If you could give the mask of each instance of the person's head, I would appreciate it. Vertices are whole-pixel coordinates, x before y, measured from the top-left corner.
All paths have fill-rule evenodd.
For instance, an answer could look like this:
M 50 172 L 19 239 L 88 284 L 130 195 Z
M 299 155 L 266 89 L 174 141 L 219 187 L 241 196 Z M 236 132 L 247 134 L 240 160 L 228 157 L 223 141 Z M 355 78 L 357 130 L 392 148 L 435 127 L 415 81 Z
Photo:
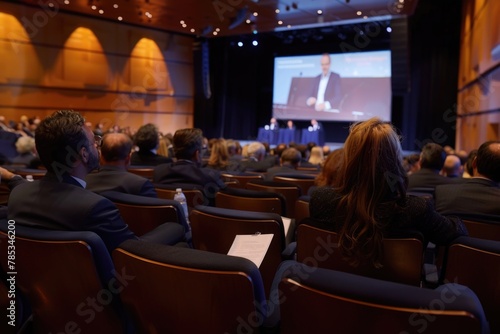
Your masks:
M 318 125 L 318 124 L 317 120 L 313 119 L 311 121 L 311 125 L 313 126 Z
M 189 160 L 193 161 L 197 163 L 201 163 L 202 155 L 201 151 L 203 146 L 203 133 L 201 129 L 195 128 L 188 128 L 182 129 L 176 131 L 173 138 L 173 144 L 174 154 L 177 159 L 182 159 Z
M 55 172 L 59 177 L 63 173 L 75 174 L 76 171 L 82 175 L 90 172 L 99 166 L 99 158 L 98 145 L 101 139 L 95 137 L 91 129 L 84 125 L 85 120 L 81 114 L 71 110 L 59 110 L 42 120 L 37 128 L 35 135 L 36 148 L 41 161 L 48 171 Z
M 241 154 L 242 150 L 241 144 L 237 141 L 236 140 L 228 139 L 226 142 L 226 144 L 229 156 L 232 156 Z
M 150 151 L 158 148 L 159 140 L 159 135 L 157 127 L 153 124 L 149 123 L 140 127 L 136 133 L 134 138 L 134 142 L 138 147 L 140 151 Z
M 162 156 L 169 157 L 170 157 L 169 148 L 171 145 L 171 140 L 170 138 L 166 136 L 162 136 L 159 140 L 159 146 L 158 144 L 157 154 Z
M 473 176 L 474 174 L 474 166 L 473 162 L 474 162 L 477 155 L 478 150 L 476 149 L 475 149 L 471 151 L 470 152 L 465 163 L 465 170 L 469 176 Z
M 258 142 L 253 142 L 248 145 L 247 152 L 247 154 L 249 158 L 254 158 L 258 161 L 259 161 L 263 160 L 266 154 L 266 150 L 264 145 L 262 143 Z
M 35 142 L 34 138 L 27 136 L 22 136 L 17 139 L 17 140 L 15 144 L 16 148 L 16 151 L 20 154 L 33 153 L 35 149 Z
M 446 153 L 441 145 L 434 143 L 428 143 L 421 149 L 420 160 L 420 167 L 423 168 L 431 169 L 437 172 L 442 169 L 446 158 Z
M 128 166 L 130 162 L 130 158 L 131 150 L 133 145 L 132 141 L 128 135 L 121 133 L 107 133 L 103 138 L 101 148 L 101 163 L 104 165 L 111 165 Z
M 334 150 L 329 154 L 325 160 L 323 165 L 318 175 L 315 180 L 315 185 L 320 186 L 332 186 L 336 184 L 335 180 L 338 175 L 340 165 L 343 161 L 344 148 L 340 148 Z
M 270 119 L 270 124 L 277 124 L 277 122 L 276 117 L 275 119 L 274 117 Z
M 326 53 L 324 53 L 321 57 L 321 61 L 320 61 L 322 72 L 323 75 L 327 75 L 330 70 L 330 66 L 331 60 L 330 55 Z
M 285 143 L 281 143 L 277 145 L 274 150 L 274 154 L 280 158 L 283 152 L 283 151 L 287 149 L 287 145 Z
M 420 169 L 420 165 L 419 162 L 420 158 L 420 154 L 416 153 L 414 153 L 404 157 L 403 161 L 403 165 L 408 175 Z
M 449 154 L 451 155 L 447 155 L 442 171 L 442 175 L 449 177 L 456 177 L 461 176 L 462 172 L 462 165 L 461 161 L 459 157 L 453 154 Z
M 391 124 L 384 122 L 377 118 L 372 118 L 366 121 L 354 124 L 351 128 L 344 145 L 344 157 L 339 169 L 339 174 L 334 183 L 340 196 L 339 203 L 337 207 L 339 214 L 344 219 L 339 235 L 339 244 L 345 256 L 350 259 L 352 264 L 367 262 L 379 267 L 382 255 L 382 244 L 383 232 L 388 222 L 381 219 L 378 215 L 381 205 L 388 206 L 387 211 L 394 212 L 400 200 L 406 198 L 407 176 L 402 164 L 402 151 L 398 135 Z
M 294 125 L 292 120 L 288 120 L 287 123 L 287 128 L 291 128 L 289 129 L 293 128 Z
M 228 151 L 227 149 L 226 140 L 219 138 L 220 139 L 215 139 L 212 145 L 211 152 L 208 162 L 209 167 L 210 166 L 219 167 L 224 167 L 228 165 L 229 157 Z
M 500 141 L 487 141 L 479 147 L 475 161 L 476 168 L 479 175 L 490 179 L 495 182 L 500 182 Z
M 301 154 L 297 149 L 293 148 L 286 148 L 281 155 L 280 162 L 281 160 L 281 165 L 290 165 L 294 167 L 295 168 L 299 166 L 300 164 L 301 158 Z
M 311 148 L 311 151 L 308 162 L 315 165 L 319 165 L 323 162 L 324 158 L 323 151 L 322 147 L 316 146 L 315 146 Z

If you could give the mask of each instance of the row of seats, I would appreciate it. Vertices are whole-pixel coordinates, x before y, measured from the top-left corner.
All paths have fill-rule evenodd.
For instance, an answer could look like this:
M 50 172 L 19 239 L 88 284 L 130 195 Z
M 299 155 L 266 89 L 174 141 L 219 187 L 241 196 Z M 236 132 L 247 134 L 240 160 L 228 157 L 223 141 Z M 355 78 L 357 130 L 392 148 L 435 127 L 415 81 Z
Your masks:
M 32 320 L 25 325 L 24 331 L 36 333 L 61 332 L 80 329 L 84 332 L 111 333 L 213 333 L 256 332 L 260 329 L 281 327 L 281 333 L 328 332 L 334 328 L 342 333 L 386 333 L 390 332 L 463 333 L 487 333 L 498 328 L 498 292 L 495 288 L 500 277 L 500 243 L 462 237 L 451 246 L 448 253 L 445 277 L 448 281 L 435 290 L 416 287 L 308 265 L 293 261 L 284 261 L 277 268 L 272 284 L 268 290 L 257 267 L 246 259 L 194 249 L 167 246 L 132 240 L 121 244 L 110 256 L 100 238 L 92 232 L 46 231 L 16 225 L 16 272 L 17 297 L 26 296 L 32 309 Z M 4 220 L 0 225 L 0 247 L 2 252 L 7 252 L 9 226 Z M 493 269 L 486 275 L 477 275 L 477 266 L 489 262 Z M 8 268 L 7 257 L 1 257 L 3 270 Z M 496 263 L 486 261 L 485 256 L 495 257 Z M 473 292 L 454 283 L 470 286 Z

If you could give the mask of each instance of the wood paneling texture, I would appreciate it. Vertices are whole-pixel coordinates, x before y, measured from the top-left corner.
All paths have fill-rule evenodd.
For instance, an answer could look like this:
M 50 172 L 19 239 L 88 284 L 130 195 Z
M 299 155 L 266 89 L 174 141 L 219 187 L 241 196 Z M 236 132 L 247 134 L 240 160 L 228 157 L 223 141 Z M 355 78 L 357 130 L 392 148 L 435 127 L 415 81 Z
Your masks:
M 0 59 L 3 64 L 0 68 L 0 114 L 17 121 L 21 115 L 45 117 L 58 109 L 73 109 L 81 112 L 91 123 L 104 122 L 106 127 L 115 124 L 136 129 L 144 123 L 153 122 L 165 133 L 193 125 L 193 104 L 194 84 L 192 48 L 194 38 L 58 12 L 54 13 L 39 7 L 30 7 L 2 2 L 0 9 Z
M 500 47 L 500 30 L 497 23 L 500 19 L 500 1 L 490 0 L 464 0 L 462 20 L 459 77 L 458 87 L 457 112 L 459 116 L 457 119 L 456 148 L 469 151 L 476 148 L 486 140 L 500 140 L 500 135 L 499 129 L 500 119 L 500 55 L 495 57 L 491 54 L 495 47 Z

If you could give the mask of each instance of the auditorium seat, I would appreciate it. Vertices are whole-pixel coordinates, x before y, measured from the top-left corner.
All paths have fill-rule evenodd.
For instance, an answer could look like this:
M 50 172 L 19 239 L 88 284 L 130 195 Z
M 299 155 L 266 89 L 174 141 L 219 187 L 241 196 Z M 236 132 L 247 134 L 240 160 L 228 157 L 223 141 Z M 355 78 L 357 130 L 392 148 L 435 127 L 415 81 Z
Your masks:
M 285 217 L 286 213 L 286 200 L 282 194 L 269 192 L 235 188 L 228 188 L 221 190 L 216 194 L 215 201 L 215 206 L 221 208 L 260 212 L 275 213 Z
M 295 218 L 295 204 L 297 200 L 301 195 L 301 189 L 299 186 L 292 183 L 288 183 L 271 181 L 252 181 L 247 183 L 246 188 L 252 190 L 265 191 L 282 194 L 285 198 L 286 202 L 286 214 L 283 215 L 290 218 Z
M 304 195 L 308 194 L 309 190 L 315 183 L 315 176 L 307 174 L 276 174 L 272 180 L 278 182 L 291 183 L 296 185 L 301 188 L 301 194 Z
M 266 300 L 261 275 L 254 263 L 246 259 L 198 250 L 166 246 L 138 241 L 130 240 L 123 243 L 113 253 L 113 259 L 118 271 L 124 271 L 133 278 L 121 293 L 124 304 L 135 321 L 137 333 L 258 333 L 258 329 L 266 317 L 267 310 Z
M 235 210 L 204 206 L 197 206 L 192 212 L 190 218 L 192 229 L 192 239 L 194 248 L 223 254 L 227 254 L 231 247 L 236 235 L 273 234 L 271 243 L 259 269 L 260 269 L 266 290 L 268 292 L 277 267 L 282 260 L 290 258 L 293 254 L 294 250 L 294 245 L 286 247 L 285 231 L 282 219 L 279 215 L 272 213 L 264 213 Z
M 60 333 L 68 330 L 89 333 L 124 333 L 127 326 L 119 298 L 116 291 L 127 283 L 116 278 L 113 264 L 110 255 L 101 238 L 92 232 L 63 231 L 43 230 L 15 224 L 15 270 L 7 261 L 8 231 L 13 229 L 4 222 L 0 227 L 0 241 L 2 256 L 0 260 L 5 272 L 16 271 L 16 283 L 20 290 L 28 299 L 32 308 L 33 320 L 32 328 L 34 333 Z
M 230 181 L 237 181 L 237 185 L 232 185 L 232 187 L 241 188 L 246 188 L 246 184 L 250 181 L 257 180 L 261 180 L 263 179 L 263 175 L 258 173 L 253 173 L 245 172 L 243 173 L 234 174 L 228 173 L 222 173 L 221 175 L 225 180 Z
M 468 286 L 476 293 L 483 306 L 486 316 L 490 323 L 491 333 L 500 333 L 500 241 L 495 241 L 462 236 L 456 239 L 449 247 L 445 260 L 443 276 L 445 282 L 453 282 Z
M 107 191 L 100 194 L 110 200 L 117 206 L 124 221 L 136 235 L 141 236 L 153 230 L 163 223 L 177 223 L 183 226 L 186 231 L 190 229 L 181 205 L 177 201 L 155 198 L 123 193 L 115 191 Z
M 269 319 L 269 323 L 280 321 L 282 333 L 290 334 L 315 333 L 368 333 L 375 334 L 398 333 L 416 333 L 437 334 L 448 333 L 487 334 L 489 330 L 482 306 L 474 292 L 464 286 L 451 283 L 440 286 L 434 290 L 421 288 L 408 285 L 380 280 L 332 270 L 311 267 L 288 260 L 280 266 L 273 288 L 272 299 L 269 308 L 275 310 Z
M 365 276 L 375 278 L 417 286 L 421 285 L 423 265 L 423 236 L 417 232 L 408 232 L 406 236 L 396 237 L 384 238 L 383 243 L 383 251 L 384 257 L 382 263 L 382 268 L 376 268 L 369 264 L 362 264 L 356 267 L 349 264 L 344 258 L 338 246 L 339 238 L 337 233 L 321 229 L 305 224 L 300 224 L 297 229 L 297 261 L 317 267 L 336 270 Z

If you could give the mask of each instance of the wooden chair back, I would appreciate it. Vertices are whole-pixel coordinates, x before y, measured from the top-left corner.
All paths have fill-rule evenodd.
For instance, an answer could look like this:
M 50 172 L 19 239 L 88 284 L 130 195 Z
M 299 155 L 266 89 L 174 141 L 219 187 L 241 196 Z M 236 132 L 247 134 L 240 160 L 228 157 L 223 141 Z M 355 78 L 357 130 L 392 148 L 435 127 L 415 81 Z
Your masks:
M 382 263 L 383 267 L 378 269 L 368 264 L 354 267 L 347 262 L 343 257 L 338 247 L 338 234 L 334 232 L 328 231 L 304 224 L 300 224 L 297 229 L 297 261 L 304 263 L 314 263 L 317 267 L 336 270 L 379 279 L 407 284 L 411 285 L 420 286 L 422 278 L 423 258 L 423 244 L 421 239 L 413 237 L 403 238 L 384 238 L 383 245 L 384 258 Z

